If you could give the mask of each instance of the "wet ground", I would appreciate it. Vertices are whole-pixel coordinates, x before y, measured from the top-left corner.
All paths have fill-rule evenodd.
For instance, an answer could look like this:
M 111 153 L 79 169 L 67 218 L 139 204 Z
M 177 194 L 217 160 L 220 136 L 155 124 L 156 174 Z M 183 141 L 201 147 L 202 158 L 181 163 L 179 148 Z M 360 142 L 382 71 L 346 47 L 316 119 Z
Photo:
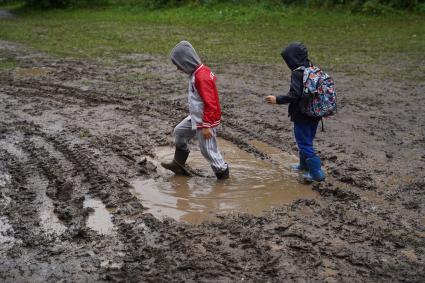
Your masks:
M 157 167 L 160 177 L 154 178 L 141 177 L 131 182 L 136 196 L 140 198 L 147 211 L 160 219 L 166 216 L 193 224 L 199 224 L 206 220 L 217 220 L 216 214 L 237 213 L 242 212 L 259 215 L 265 210 L 283 204 L 287 204 L 299 198 L 310 199 L 317 198 L 318 193 L 312 190 L 312 186 L 303 184 L 297 180 L 298 175 L 291 172 L 288 165 L 297 161 L 297 157 L 282 153 L 279 149 L 268 146 L 259 142 L 251 142 L 251 144 L 259 144 L 259 148 L 281 153 L 274 156 L 275 160 L 265 160 L 258 158 L 223 139 L 219 138 L 218 142 L 220 151 L 231 168 L 232 174 L 228 180 L 218 181 L 208 163 L 202 156 L 196 145 L 192 149 L 187 165 L 198 174 L 191 177 L 177 176 L 160 166 L 160 161 L 169 161 L 173 159 L 174 153 L 173 147 L 164 147 L 155 149 L 155 159 L 150 160 Z
M 288 87 L 289 74 L 283 66 L 210 64 L 217 73 L 224 117 L 219 132 L 227 158 L 233 163 L 232 178 L 222 183 L 216 183 L 209 169 L 194 152 L 190 160 L 201 176 L 177 179 L 157 166 L 160 160 L 169 156 L 172 143 L 171 129 L 186 115 L 186 76 L 177 73 L 166 59 L 143 54 L 131 54 L 99 63 L 54 58 L 13 43 L 0 41 L 0 58 L 11 58 L 17 62 L 18 68 L 0 70 L 0 282 L 53 282 L 62 281 L 85 282 L 121 281 L 130 282 L 227 282 L 231 281 L 264 282 L 320 281 L 333 282 L 382 282 L 397 281 L 422 282 L 425 277 L 425 218 L 424 214 L 425 154 L 424 82 L 390 80 L 378 72 L 372 76 L 361 77 L 335 72 L 335 79 L 338 84 L 340 111 L 336 117 L 325 121 L 326 133 L 318 132 L 317 146 L 329 178 L 325 183 L 306 186 L 296 183 L 296 177 L 288 169 L 288 164 L 297 153 L 285 107 L 265 105 L 263 96 L 284 92 Z M 265 202 L 274 206 L 261 214 Z M 158 196 L 143 195 L 143 187 Z M 166 214 L 164 206 L 177 213 Z M 215 216 L 214 209 L 223 211 Z M 288 197 L 283 192 L 294 191 Z

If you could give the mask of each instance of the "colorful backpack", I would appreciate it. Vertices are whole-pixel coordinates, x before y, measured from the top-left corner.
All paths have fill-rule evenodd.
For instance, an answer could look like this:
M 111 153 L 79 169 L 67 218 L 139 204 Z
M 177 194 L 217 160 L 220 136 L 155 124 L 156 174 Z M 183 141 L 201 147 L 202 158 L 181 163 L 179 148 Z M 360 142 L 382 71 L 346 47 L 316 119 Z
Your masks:
M 330 116 L 336 114 L 337 110 L 337 94 L 335 88 L 334 80 L 327 74 L 319 68 L 315 66 L 311 66 L 307 68 L 301 67 L 297 68 L 303 71 L 303 83 L 304 89 L 302 98 L 299 104 L 302 112 L 308 116 L 320 118 Z

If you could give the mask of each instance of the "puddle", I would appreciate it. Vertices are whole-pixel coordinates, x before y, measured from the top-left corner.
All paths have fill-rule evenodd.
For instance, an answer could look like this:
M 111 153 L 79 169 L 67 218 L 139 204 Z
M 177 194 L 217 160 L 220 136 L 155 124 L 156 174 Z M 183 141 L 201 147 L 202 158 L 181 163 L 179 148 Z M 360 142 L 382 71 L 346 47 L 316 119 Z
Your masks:
M 40 209 L 40 215 L 39 213 L 41 223 L 44 229 L 48 231 L 54 232 L 57 234 L 62 234 L 66 231 L 67 227 L 63 224 L 63 222 L 59 220 L 57 216 L 54 212 L 54 206 L 52 200 L 44 193 L 43 193 L 39 195 L 39 200 L 42 204 L 42 205 Z
M 39 215 L 40 223 L 43 228 L 46 232 L 52 232 L 57 234 L 61 234 L 65 232 L 67 228 L 58 218 L 54 211 L 54 205 L 52 201 L 46 194 L 46 189 L 48 185 L 48 181 L 37 174 L 34 174 L 28 178 L 28 182 L 34 187 L 37 193 L 37 200 L 36 200 L 39 205 Z
M 40 223 L 43 229 L 47 232 L 52 232 L 58 234 L 62 234 L 67 229 L 65 225 L 60 221 L 54 212 L 54 206 L 52 201 L 46 194 L 46 189 L 48 185 L 48 180 L 36 173 L 32 173 L 28 178 L 28 183 L 35 189 L 36 193 L 36 201 L 39 206 L 39 213 Z M 4 147 L 9 153 L 19 158 L 23 162 L 27 162 L 28 158 L 22 149 L 17 146 L 11 142 L 6 143 L 0 142 L 0 145 Z M 10 184 L 11 180 L 11 175 L 0 175 L 0 187 Z M 0 200 L 0 205 L 8 205 L 10 201 L 10 197 L 6 197 L 4 200 Z
M 309 185 L 300 184 L 288 169 L 288 163 L 297 161 L 296 157 L 289 156 L 279 150 L 263 144 L 261 150 L 267 149 L 274 152 L 272 157 L 279 163 L 258 159 L 229 142 L 218 138 L 219 147 L 230 167 L 230 179 L 223 181 L 217 181 L 211 169 L 195 146 L 193 147 L 187 163 L 192 167 L 207 172 L 209 177 L 192 177 L 176 176 L 159 165 L 160 161 L 173 160 L 174 149 L 170 147 L 161 147 L 156 150 L 157 160 L 152 160 L 157 166 L 162 177 L 156 180 L 152 179 L 137 179 L 132 184 L 134 188 L 133 193 L 142 200 L 144 207 L 148 208 L 147 212 L 151 213 L 160 219 L 166 216 L 182 221 L 198 224 L 205 220 L 215 220 L 215 213 L 244 212 L 259 215 L 265 209 L 280 205 L 289 203 L 295 199 L 302 198 L 312 199 L 318 196 L 317 192 L 313 191 Z
M 106 208 L 105 206 L 100 200 L 91 198 L 86 196 L 84 203 L 84 208 L 91 208 L 94 210 L 88 217 L 86 225 L 93 230 L 101 234 L 111 234 L 113 229 L 113 225 L 110 212 Z
M 291 164 L 299 162 L 298 161 L 298 159 L 295 155 L 281 151 L 280 149 L 269 145 L 263 142 L 256 140 L 252 140 L 247 143 L 256 148 L 260 151 L 266 154 L 270 157 L 273 162 L 277 163 L 279 167 L 286 171 L 286 173 L 290 175 L 297 176 L 297 173 L 291 172 Z

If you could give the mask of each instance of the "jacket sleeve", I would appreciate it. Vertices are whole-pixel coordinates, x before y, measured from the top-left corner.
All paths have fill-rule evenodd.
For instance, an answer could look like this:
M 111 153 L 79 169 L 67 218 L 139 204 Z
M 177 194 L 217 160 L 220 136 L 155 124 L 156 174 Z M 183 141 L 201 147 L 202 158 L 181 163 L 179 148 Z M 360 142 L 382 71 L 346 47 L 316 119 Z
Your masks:
M 286 104 L 296 102 L 302 97 L 303 89 L 303 72 L 299 70 L 291 72 L 291 82 L 289 92 L 285 95 L 281 95 L 276 97 L 276 103 L 279 104 Z
M 202 118 L 203 122 L 201 128 L 209 128 L 217 126 L 217 115 L 220 111 L 218 108 L 219 103 L 218 100 L 218 96 L 216 87 L 215 82 L 211 79 L 204 78 L 200 78 L 195 80 L 195 86 L 198 92 L 204 103 L 203 116 Z

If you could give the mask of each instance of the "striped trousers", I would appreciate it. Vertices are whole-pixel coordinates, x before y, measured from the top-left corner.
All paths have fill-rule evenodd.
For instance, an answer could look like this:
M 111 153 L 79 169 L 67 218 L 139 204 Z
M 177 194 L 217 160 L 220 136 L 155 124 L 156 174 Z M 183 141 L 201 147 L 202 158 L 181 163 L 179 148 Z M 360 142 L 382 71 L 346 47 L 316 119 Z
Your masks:
M 177 125 L 174 130 L 175 142 L 175 146 L 179 149 L 185 151 L 189 151 L 188 143 L 190 139 L 196 136 L 198 141 L 199 147 L 204 158 L 208 161 L 212 168 L 215 173 L 224 171 L 228 167 L 218 149 L 216 137 L 216 128 L 211 128 L 213 136 L 207 140 L 203 137 L 201 129 L 192 129 L 192 125 L 190 116 L 188 116 Z

